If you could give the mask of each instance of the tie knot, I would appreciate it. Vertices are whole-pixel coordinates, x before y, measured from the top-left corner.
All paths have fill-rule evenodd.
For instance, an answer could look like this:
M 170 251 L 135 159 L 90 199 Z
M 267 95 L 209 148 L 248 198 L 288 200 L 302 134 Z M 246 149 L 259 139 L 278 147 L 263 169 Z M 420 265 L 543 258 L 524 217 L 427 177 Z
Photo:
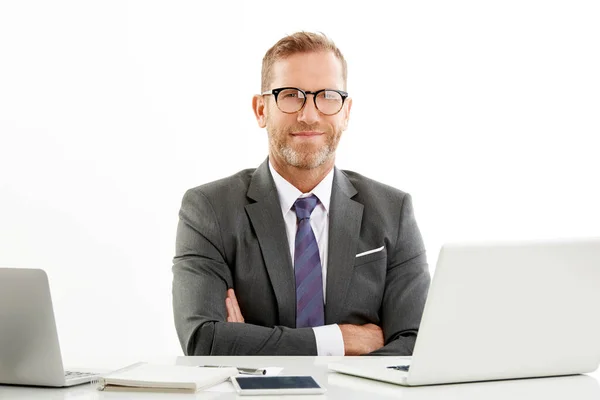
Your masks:
M 318 198 L 314 195 L 307 197 L 299 198 L 295 201 L 294 206 L 297 217 L 300 220 L 307 218 L 310 218 L 310 216 L 316 206 L 318 202 Z

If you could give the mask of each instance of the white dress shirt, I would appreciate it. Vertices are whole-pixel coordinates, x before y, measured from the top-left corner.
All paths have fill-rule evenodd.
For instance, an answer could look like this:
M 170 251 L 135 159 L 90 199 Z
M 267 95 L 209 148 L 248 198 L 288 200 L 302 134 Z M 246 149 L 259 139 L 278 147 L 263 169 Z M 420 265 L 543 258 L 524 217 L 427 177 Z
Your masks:
M 327 269 L 329 218 L 329 210 L 333 179 L 333 168 L 317 186 L 309 193 L 304 194 L 281 176 L 277 172 L 269 161 L 269 167 L 277 190 L 285 225 L 292 260 L 294 260 L 296 229 L 297 231 L 297 217 L 295 212 L 292 208 L 296 200 L 300 197 L 307 197 L 313 194 L 320 200 L 310 216 L 310 223 L 318 246 L 322 269 L 323 293 L 324 299 L 326 303 L 326 285 Z M 316 341 L 318 356 L 343 356 L 345 352 L 341 330 L 337 324 L 313 327 Z

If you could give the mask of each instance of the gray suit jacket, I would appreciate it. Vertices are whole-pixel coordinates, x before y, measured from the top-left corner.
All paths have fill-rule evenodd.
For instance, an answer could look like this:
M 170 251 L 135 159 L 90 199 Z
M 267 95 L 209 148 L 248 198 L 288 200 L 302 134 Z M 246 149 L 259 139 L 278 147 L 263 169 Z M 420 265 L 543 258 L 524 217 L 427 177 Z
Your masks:
M 244 170 L 230 177 L 188 190 L 183 197 L 177 234 L 173 273 L 173 304 L 175 324 L 185 355 L 317 355 L 314 333 L 311 328 L 295 328 L 295 279 L 284 222 L 275 185 L 266 160 L 259 168 Z M 377 324 L 384 330 L 385 346 L 373 354 L 410 355 L 413 349 L 430 281 L 423 242 L 415 220 L 410 195 L 350 171 L 343 171 L 335 168 L 329 215 L 329 241 L 326 292 L 325 324 Z M 228 323 L 225 304 L 227 288 L 234 288 L 245 323 Z M 355 255 L 385 246 L 384 250 L 359 257 Z

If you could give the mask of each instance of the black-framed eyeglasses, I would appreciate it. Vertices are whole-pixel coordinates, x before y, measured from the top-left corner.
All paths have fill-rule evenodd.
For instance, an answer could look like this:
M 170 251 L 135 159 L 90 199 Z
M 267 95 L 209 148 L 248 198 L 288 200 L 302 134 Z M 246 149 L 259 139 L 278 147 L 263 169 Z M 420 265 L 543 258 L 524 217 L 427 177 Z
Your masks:
M 263 92 L 262 95 L 273 95 L 279 110 L 284 113 L 291 114 L 298 112 L 303 109 L 306 103 L 307 95 L 312 93 L 315 106 L 322 114 L 330 116 L 338 113 L 342 108 L 345 101 L 348 97 L 348 93 L 344 91 L 333 89 L 323 89 L 313 92 L 291 87 L 282 87 Z

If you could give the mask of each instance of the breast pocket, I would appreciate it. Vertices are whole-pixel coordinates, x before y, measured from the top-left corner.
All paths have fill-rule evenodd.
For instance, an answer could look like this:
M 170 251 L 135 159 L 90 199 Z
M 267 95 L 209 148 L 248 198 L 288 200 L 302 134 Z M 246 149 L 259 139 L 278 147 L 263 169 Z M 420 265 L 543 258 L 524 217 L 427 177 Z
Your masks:
M 376 324 L 380 323 L 379 317 L 378 313 L 381 307 L 385 287 L 387 264 L 387 252 L 383 248 L 382 250 L 356 257 L 347 301 L 349 305 L 348 309 L 352 311 L 348 322 L 358 324 L 372 323 Z
M 359 253 L 355 258 L 354 266 L 356 267 L 378 260 L 385 259 L 387 255 L 385 247 L 374 249 L 376 251 L 368 251 L 363 253 Z

